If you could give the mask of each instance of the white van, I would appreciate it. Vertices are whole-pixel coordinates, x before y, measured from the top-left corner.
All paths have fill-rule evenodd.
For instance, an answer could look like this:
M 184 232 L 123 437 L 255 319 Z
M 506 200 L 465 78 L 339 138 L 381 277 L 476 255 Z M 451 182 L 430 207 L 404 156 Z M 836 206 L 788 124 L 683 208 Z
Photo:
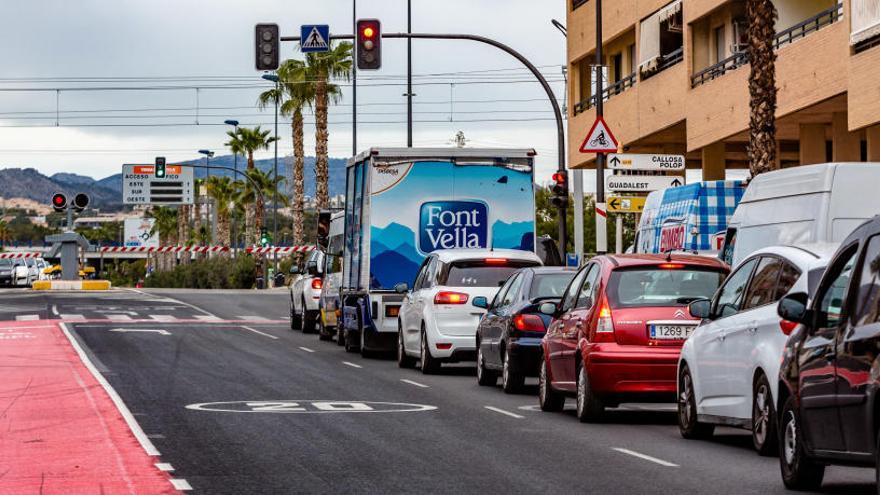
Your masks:
M 880 195 L 877 191 L 880 183 L 880 163 L 830 163 L 784 169 L 762 174 L 751 180 L 741 201 L 729 223 L 720 257 L 733 267 L 758 249 L 775 245 L 799 245 L 807 243 L 839 243 L 860 224 L 880 213 Z

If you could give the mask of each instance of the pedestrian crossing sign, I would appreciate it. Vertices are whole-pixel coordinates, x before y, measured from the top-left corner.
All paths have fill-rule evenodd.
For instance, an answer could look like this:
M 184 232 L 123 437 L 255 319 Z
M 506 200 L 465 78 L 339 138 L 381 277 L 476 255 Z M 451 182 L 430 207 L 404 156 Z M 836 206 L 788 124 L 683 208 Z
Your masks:
M 616 153 L 618 150 L 618 143 L 607 124 L 601 116 L 597 118 L 586 138 L 580 148 L 580 152 L 585 153 Z
M 301 32 L 300 45 L 302 53 L 328 52 L 330 48 L 329 25 L 301 25 Z

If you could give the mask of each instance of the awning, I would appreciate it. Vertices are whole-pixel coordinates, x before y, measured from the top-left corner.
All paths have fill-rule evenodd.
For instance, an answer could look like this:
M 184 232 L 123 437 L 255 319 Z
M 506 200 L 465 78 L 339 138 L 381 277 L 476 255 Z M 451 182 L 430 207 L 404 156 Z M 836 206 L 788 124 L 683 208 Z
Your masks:
M 660 47 L 660 25 L 682 11 L 682 0 L 675 0 L 665 6 L 649 17 L 641 21 L 639 44 L 639 69 L 643 72 L 649 72 L 655 70 L 661 58 Z
M 880 0 L 851 0 L 851 44 L 856 44 L 880 34 Z
M 662 9 L 658 12 L 659 16 L 659 21 L 662 22 L 666 21 L 673 17 L 682 11 L 682 0 L 676 0 L 671 3 Z

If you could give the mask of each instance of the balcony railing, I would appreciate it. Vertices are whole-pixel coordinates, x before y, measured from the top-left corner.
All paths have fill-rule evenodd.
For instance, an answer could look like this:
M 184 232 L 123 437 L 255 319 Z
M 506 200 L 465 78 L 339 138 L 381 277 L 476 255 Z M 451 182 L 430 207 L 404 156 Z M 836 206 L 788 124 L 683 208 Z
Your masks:
M 683 46 L 671 52 L 663 55 L 662 55 L 656 69 L 649 72 L 642 72 L 641 80 L 645 80 L 656 75 L 665 70 L 683 61 L 684 55 Z
M 777 49 L 818 30 L 837 22 L 841 19 L 843 6 L 839 4 L 776 34 L 774 41 L 774 48 Z M 749 59 L 747 52 L 743 51 L 735 53 L 731 56 L 692 75 L 691 79 L 692 87 L 696 87 L 721 76 L 748 63 Z
M 633 86 L 637 82 L 636 74 L 634 73 L 627 76 L 615 83 L 603 89 L 603 101 L 607 101 L 613 96 L 620 94 Z M 574 111 L 575 115 L 581 113 L 594 107 L 596 102 L 595 94 L 574 105 Z

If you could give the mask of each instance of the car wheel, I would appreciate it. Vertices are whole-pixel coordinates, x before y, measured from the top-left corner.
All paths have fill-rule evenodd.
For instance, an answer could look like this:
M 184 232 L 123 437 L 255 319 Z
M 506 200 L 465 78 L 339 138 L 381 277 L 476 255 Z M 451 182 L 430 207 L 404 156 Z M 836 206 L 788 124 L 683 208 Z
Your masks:
M 780 464 L 783 481 L 787 488 L 798 490 L 816 490 L 821 486 L 825 471 L 825 466 L 813 461 L 806 456 L 803 445 L 799 414 L 794 397 L 790 396 L 785 401 L 781 415 L 780 450 Z
M 427 340 L 426 332 L 423 329 L 421 337 L 420 348 L 420 369 L 423 374 L 433 374 L 438 372 L 441 366 L 440 361 L 432 356 L 430 350 Z
M 303 300 L 302 303 L 303 310 L 301 331 L 305 334 L 314 332 L 316 327 L 316 318 L 313 316 L 309 316 L 309 312 L 307 308 L 305 300 Z
M 551 411 L 556 412 L 564 410 L 565 396 L 561 393 L 553 389 L 550 383 L 549 375 L 547 367 L 546 360 L 542 359 L 539 374 L 539 404 L 542 411 L 549 412 Z
M 402 329 L 399 325 L 398 335 L 397 356 L 397 363 L 399 368 L 410 368 L 414 367 L 415 363 L 415 359 L 407 355 L 405 351 L 404 339 Z
M 477 345 L 477 381 L 479 386 L 495 386 L 497 383 L 497 371 L 487 369 L 485 365 L 485 359 L 480 342 Z
M 776 455 L 778 448 L 776 417 L 770 386 L 765 376 L 761 375 L 754 388 L 753 393 L 752 422 L 752 438 L 755 449 L 761 456 L 771 456 Z
M 290 309 L 290 330 L 297 330 L 301 328 L 302 322 L 301 317 L 296 313 L 295 306 L 291 300 Z
M 518 393 L 524 385 L 525 377 L 516 371 L 510 361 L 509 354 L 505 351 L 502 355 L 502 388 L 505 393 L 511 394 Z
M 700 422 L 698 420 L 697 409 L 692 377 L 687 366 L 683 366 L 679 376 L 678 391 L 678 420 L 680 433 L 683 438 L 688 439 L 706 439 L 711 437 L 714 432 L 714 425 Z
M 579 365 L 578 369 L 577 382 L 576 415 L 581 423 L 600 421 L 604 413 L 605 407 L 601 400 L 595 393 L 590 385 L 586 369 L 583 365 Z
M 345 344 L 345 337 L 342 325 L 340 323 L 338 319 L 337 321 L 336 332 L 336 342 L 338 346 L 344 346 Z

